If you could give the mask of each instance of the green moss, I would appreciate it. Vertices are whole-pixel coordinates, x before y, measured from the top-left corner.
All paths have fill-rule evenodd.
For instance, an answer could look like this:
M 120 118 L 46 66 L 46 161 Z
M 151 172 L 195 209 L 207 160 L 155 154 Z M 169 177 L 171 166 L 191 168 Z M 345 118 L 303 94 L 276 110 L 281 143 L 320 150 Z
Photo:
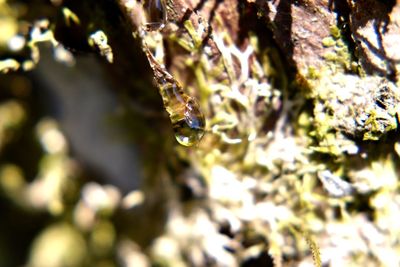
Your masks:
M 326 47 L 331 47 L 335 45 L 336 44 L 335 40 L 331 37 L 327 37 L 323 39 L 322 42 L 323 46 Z
M 321 74 L 315 67 L 311 66 L 308 68 L 307 77 L 307 78 L 315 80 L 315 79 L 319 79 L 321 76 Z
M 338 58 L 336 53 L 330 52 L 328 52 L 323 55 L 326 60 L 334 62 L 337 61 Z
M 196 30 L 191 21 L 190 20 L 186 20 L 184 23 L 184 26 L 187 31 L 192 39 L 193 43 L 193 47 L 196 49 L 197 49 L 201 48 L 202 44 L 202 40 L 200 35 L 199 34 Z
M 330 33 L 333 38 L 338 39 L 341 37 L 340 29 L 335 25 L 334 25 L 330 27 Z
M 323 55 L 326 61 L 328 61 L 328 66 L 335 72 L 342 70 L 345 71 L 351 71 L 358 74 L 358 68 L 354 67 L 352 63 L 352 57 L 345 42 L 341 38 L 341 34 L 340 29 L 336 26 L 330 26 L 330 36 L 322 39 L 322 45 L 326 48 L 333 48 L 333 52 L 331 49 Z
M 390 112 L 387 114 L 379 114 L 382 112 L 375 110 L 371 110 L 370 115 L 365 124 L 366 131 L 363 136 L 363 140 L 367 140 L 374 141 L 379 140 L 382 135 L 385 134 L 390 131 L 397 129 L 397 122 L 396 115 L 394 115 L 390 116 Z

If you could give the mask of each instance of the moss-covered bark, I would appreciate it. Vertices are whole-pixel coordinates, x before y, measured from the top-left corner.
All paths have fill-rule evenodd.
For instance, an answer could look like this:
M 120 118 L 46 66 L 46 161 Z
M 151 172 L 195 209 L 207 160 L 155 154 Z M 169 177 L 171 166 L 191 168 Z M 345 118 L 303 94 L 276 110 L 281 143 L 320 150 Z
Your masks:
M 140 3 L 128 0 L 106 1 L 58 1 L 30 3 L 0 0 L 0 33 L 0 71 L 1 101 L 0 106 L 0 186 L 3 222 L 0 227 L 16 234 L 23 224 L 12 225 L 14 220 L 34 220 L 35 227 L 27 228 L 27 237 L 11 242 L 11 234 L 0 235 L 0 247 L 18 248 L 18 253 L 0 253 L 0 265 L 26 264 L 30 266 L 151 266 L 296 266 L 300 264 L 340 266 L 394 266 L 400 264 L 398 215 L 400 211 L 399 188 L 399 169 L 400 145 L 398 136 L 399 110 L 400 25 L 399 4 L 393 1 L 213 1 L 167 0 L 166 4 L 167 22 L 161 31 L 139 34 L 144 12 Z M 80 82 L 68 83 L 67 69 L 78 74 L 79 79 L 101 82 L 88 85 L 95 93 L 100 83 L 112 88 L 108 98 L 117 99 L 116 111 L 105 117 L 107 128 L 119 137 L 107 139 L 131 147 L 138 160 L 132 166 L 132 173 L 139 173 L 133 187 L 129 187 L 129 175 L 117 180 L 108 174 L 107 166 L 92 165 L 68 134 L 68 125 L 79 128 L 61 116 L 49 119 L 48 107 L 70 102 L 49 97 L 49 87 L 60 87 L 61 96 L 70 97 L 68 86 L 87 84 Z M 206 134 L 198 145 L 188 148 L 179 146 L 173 139 L 173 132 L 156 87 L 151 82 L 154 75 L 143 52 L 142 37 L 157 60 L 182 85 L 185 93 L 197 99 L 206 118 Z M 46 61 L 47 50 L 54 51 L 54 59 L 70 66 L 61 70 Z M 81 64 L 94 55 L 99 61 L 88 60 L 95 70 L 100 66 L 103 71 L 88 71 L 88 64 Z M 95 113 L 85 108 L 87 122 L 97 119 Z M 113 166 L 122 159 L 109 156 L 109 160 Z

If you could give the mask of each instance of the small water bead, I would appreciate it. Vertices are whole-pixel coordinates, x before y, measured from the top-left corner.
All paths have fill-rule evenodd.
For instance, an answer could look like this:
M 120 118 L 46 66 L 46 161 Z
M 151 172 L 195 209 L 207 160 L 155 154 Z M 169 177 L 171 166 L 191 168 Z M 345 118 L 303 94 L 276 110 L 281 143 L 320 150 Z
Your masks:
M 203 136 L 205 131 L 205 118 L 196 100 L 186 94 L 180 84 L 169 75 L 169 73 L 166 73 L 162 78 L 156 75 L 156 83 L 158 84 L 159 90 L 163 100 L 164 106 L 169 115 L 176 139 L 179 143 L 185 146 L 191 146 L 199 142 Z
M 172 124 L 176 139 L 181 145 L 190 146 L 197 144 L 201 139 L 205 132 L 205 118 L 196 100 L 185 93 L 182 87 L 178 82 L 154 57 L 143 39 L 142 47 L 147 57 L 154 74 L 155 81 L 159 89 L 160 94 L 163 100 L 164 106 L 168 114 Z M 147 32 L 162 29 L 165 25 L 167 19 L 165 2 L 162 0 L 144 0 L 143 5 L 146 15 L 146 20 L 143 24 L 143 38 Z
M 205 130 L 205 118 L 197 102 L 194 98 L 191 98 L 186 102 L 183 116 L 180 120 L 174 121 L 171 120 L 175 134 L 176 140 L 182 145 L 187 146 L 191 146 L 196 144 L 200 141 L 204 134 Z
M 145 13 L 145 21 L 143 25 L 145 31 L 154 31 L 162 29 L 165 25 L 167 20 L 167 15 L 165 2 L 162 0 L 143 0 L 143 6 Z

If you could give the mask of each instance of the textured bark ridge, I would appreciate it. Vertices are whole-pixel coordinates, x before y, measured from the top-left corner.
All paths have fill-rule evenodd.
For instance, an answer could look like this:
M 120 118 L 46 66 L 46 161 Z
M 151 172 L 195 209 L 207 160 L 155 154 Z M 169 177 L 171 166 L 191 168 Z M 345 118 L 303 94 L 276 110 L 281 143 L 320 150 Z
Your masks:
M 289 62 L 295 65 L 301 73 L 305 74 L 310 66 L 317 69 L 324 67 L 326 64 L 324 57 L 325 54 L 333 51 L 333 47 L 324 47 L 322 42 L 324 38 L 330 37 L 331 33 L 331 27 L 336 25 L 336 14 L 330 10 L 328 1 L 302 1 L 294 2 L 284 0 L 280 1 L 267 1 L 268 8 L 267 15 L 272 24 L 273 31 L 277 44 L 282 50 Z
M 362 65 L 369 74 L 376 73 L 388 77 L 393 80 L 398 80 L 400 61 L 400 52 L 398 48 L 400 41 L 400 6 L 394 1 L 349 1 L 350 12 L 349 16 L 351 32 L 359 50 L 359 55 Z
M 365 71 L 371 74 L 376 74 L 387 77 L 393 80 L 397 80 L 400 52 L 396 48 L 400 41 L 399 16 L 399 6 L 393 1 L 294 1 L 268 1 L 265 9 L 268 17 L 273 24 L 272 28 L 277 42 L 287 56 L 288 60 L 297 66 L 301 72 L 310 67 L 320 68 L 326 65 L 324 58 L 326 54 L 332 52 L 333 48 L 324 46 L 323 40 L 335 34 L 333 27 L 338 27 L 342 34 L 351 53 L 358 59 Z

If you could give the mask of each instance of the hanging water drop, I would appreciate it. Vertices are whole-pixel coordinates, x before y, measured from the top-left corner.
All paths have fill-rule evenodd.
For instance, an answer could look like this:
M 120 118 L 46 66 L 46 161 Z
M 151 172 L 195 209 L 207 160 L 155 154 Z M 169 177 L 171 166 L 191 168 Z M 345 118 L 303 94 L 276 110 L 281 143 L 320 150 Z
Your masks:
M 143 8 L 145 12 L 145 20 L 143 24 L 144 30 L 147 31 L 154 31 L 162 29 L 165 26 L 167 18 L 166 7 L 164 0 L 143 0 Z
M 172 122 L 173 128 L 175 132 L 175 136 L 177 141 L 182 145 L 187 146 L 191 146 L 198 143 L 204 135 L 205 129 L 205 119 L 196 100 L 191 98 L 185 103 L 184 118 L 178 121 Z
M 165 109 L 169 115 L 176 139 L 181 145 L 190 146 L 197 144 L 201 139 L 205 132 L 205 118 L 196 100 L 185 93 L 182 87 L 178 82 L 154 57 L 147 45 L 145 39 L 149 32 L 159 30 L 164 27 L 167 20 L 166 8 L 164 0 L 143 0 L 143 8 L 145 11 L 145 21 L 143 22 L 141 34 L 142 40 L 142 47 L 152 68 L 155 80 L 164 104 Z
M 160 94 L 163 100 L 164 107 L 169 115 L 175 134 L 176 139 L 181 145 L 190 146 L 197 144 L 203 136 L 205 131 L 205 118 L 196 100 L 185 93 L 181 85 L 176 81 L 172 75 L 165 70 L 165 68 L 158 63 L 144 44 L 144 49 L 154 74 L 155 81 L 159 89 Z

